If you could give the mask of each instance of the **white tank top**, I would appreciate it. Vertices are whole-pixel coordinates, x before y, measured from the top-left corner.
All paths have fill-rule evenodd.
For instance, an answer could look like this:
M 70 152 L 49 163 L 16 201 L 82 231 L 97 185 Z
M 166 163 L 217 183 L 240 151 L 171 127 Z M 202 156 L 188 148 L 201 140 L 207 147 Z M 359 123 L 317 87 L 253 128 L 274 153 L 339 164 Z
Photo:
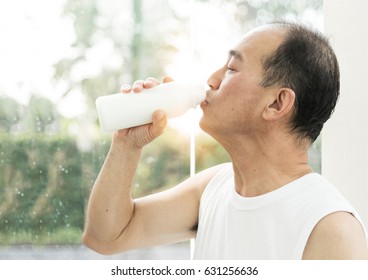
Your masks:
M 200 203 L 198 229 L 195 244 L 194 259 L 254 259 L 263 260 L 282 259 L 286 260 L 295 259 L 300 260 L 309 237 L 314 227 L 324 216 L 337 211 L 344 211 L 352 213 L 360 222 L 364 228 L 360 218 L 353 207 L 343 198 L 341 194 L 320 175 L 316 173 L 310 173 L 276 190 L 257 197 L 242 197 L 235 190 L 233 169 L 231 164 L 227 164 L 214 177 L 203 192 Z

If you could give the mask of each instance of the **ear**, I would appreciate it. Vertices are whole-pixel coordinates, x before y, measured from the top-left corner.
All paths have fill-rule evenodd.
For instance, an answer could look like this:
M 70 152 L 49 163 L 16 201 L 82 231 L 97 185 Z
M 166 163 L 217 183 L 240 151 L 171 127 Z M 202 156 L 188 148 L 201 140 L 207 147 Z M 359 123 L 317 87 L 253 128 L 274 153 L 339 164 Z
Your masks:
M 275 94 L 265 108 L 262 115 L 265 120 L 276 120 L 281 118 L 288 114 L 288 113 L 292 111 L 295 101 L 295 93 L 292 89 L 288 88 L 280 88 Z

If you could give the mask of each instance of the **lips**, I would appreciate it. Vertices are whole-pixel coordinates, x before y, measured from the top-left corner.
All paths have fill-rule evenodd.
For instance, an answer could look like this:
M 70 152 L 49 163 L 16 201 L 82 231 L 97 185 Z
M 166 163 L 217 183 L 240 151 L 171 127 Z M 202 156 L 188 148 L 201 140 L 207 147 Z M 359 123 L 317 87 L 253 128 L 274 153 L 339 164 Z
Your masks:
M 200 106 L 202 109 L 208 106 L 209 104 L 207 100 L 205 100 L 201 102 L 200 105 Z
M 208 102 L 209 99 L 210 93 L 211 95 L 210 91 L 206 91 L 206 96 L 205 100 L 201 103 L 201 106 L 205 106 L 209 105 L 209 100 Z

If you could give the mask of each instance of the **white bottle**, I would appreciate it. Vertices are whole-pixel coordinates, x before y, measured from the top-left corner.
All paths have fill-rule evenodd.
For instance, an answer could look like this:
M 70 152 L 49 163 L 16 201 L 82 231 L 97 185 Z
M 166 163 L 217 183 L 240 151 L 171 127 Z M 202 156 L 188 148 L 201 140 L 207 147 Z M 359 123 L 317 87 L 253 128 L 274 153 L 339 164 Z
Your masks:
M 127 94 L 119 93 L 96 98 L 96 106 L 100 124 L 103 130 L 107 132 L 128 128 L 150 123 L 152 122 L 152 113 L 159 109 L 163 110 L 168 118 L 177 117 L 183 114 L 190 108 L 194 108 L 204 100 L 206 92 L 203 85 L 187 85 L 175 82 L 164 83 L 149 89 L 145 89 L 139 93 L 132 92 Z

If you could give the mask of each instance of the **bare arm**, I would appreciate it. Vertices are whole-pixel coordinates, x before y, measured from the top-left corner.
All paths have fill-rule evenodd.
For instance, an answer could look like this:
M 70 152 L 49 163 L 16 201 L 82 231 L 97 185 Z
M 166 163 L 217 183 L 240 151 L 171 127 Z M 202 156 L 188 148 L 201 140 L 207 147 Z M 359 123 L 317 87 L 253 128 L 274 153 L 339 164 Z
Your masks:
M 346 212 L 335 212 L 323 218 L 314 228 L 309 238 L 303 254 L 303 259 L 326 260 L 335 260 L 368 259 L 368 254 L 367 241 L 362 227 L 359 221 L 352 215 Z
M 212 168 L 200 173 L 167 191 L 134 200 L 131 195 L 131 185 L 140 157 L 142 148 L 162 133 L 166 125 L 166 119 L 162 112 L 155 112 L 152 124 L 119 131 L 114 134 L 110 150 L 93 187 L 88 206 L 86 223 L 84 235 L 84 243 L 91 248 L 101 253 L 109 254 L 136 248 L 175 242 L 191 238 L 195 235 L 195 230 L 198 220 L 199 201 L 202 192 L 219 167 Z

